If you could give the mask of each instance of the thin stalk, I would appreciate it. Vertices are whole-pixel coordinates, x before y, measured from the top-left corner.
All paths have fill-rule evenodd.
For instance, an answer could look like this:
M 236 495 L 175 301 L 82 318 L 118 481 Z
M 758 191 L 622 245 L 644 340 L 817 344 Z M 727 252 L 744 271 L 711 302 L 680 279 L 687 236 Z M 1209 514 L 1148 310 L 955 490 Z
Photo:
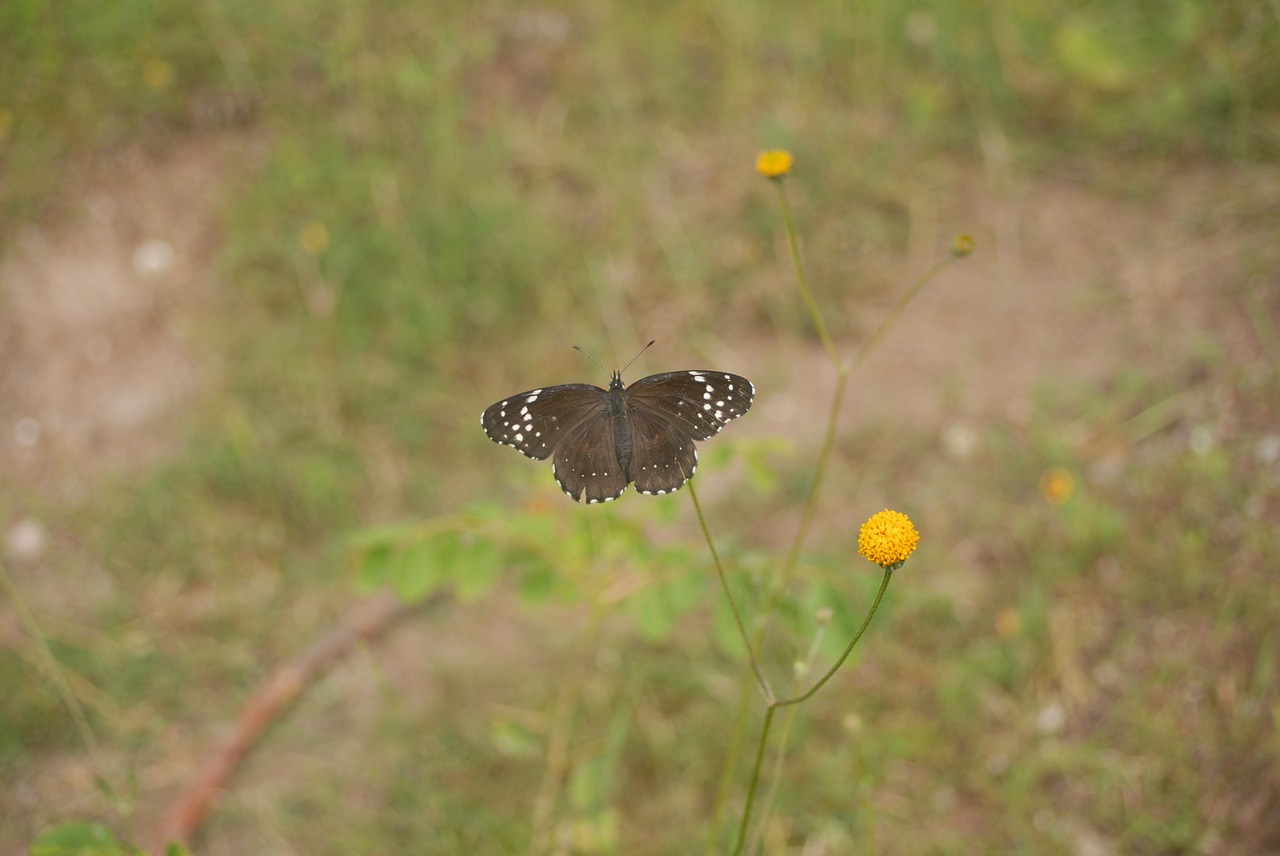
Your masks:
M 720 819 L 727 801 L 745 732 L 747 715 L 752 694 L 752 680 L 750 674 L 744 673 L 733 727 L 717 787 L 716 794 L 709 821 L 708 832 L 704 846 L 704 856 L 710 856 L 715 851 L 716 837 L 720 828 Z M 755 635 L 757 646 L 762 635 L 758 629 Z
M 34 644 L 46 673 L 55 686 L 64 704 L 70 713 L 78 731 L 97 767 L 100 753 L 99 745 L 83 710 L 70 687 L 60 665 L 49 646 L 33 614 L 10 577 L 4 564 L 0 562 L 0 585 L 9 597 Z
M 533 804 L 530 854 L 544 853 L 553 851 L 552 820 L 569 766 L 573 723 L 586 671 L 585 662 L 561 681 L 549 729 L 545 770 Z M 589 656 L 585 660 L 589 662 L 597 650 L 603 625 L 605 610 L 597 602 L 583 637 L 584 645 L 578 647 L 587 651 Z
M 775 803 L 789 746 L 789 738 L 800 710 L 799 706 L 791 706 L 787 711 L 782 722 L 777 747 L 768 779 L 768 787 L 762 799 L 761 808 L 762 815 L 767 818 Z M 799 686 L 817 655 L 828 626 L 826 622 L 820 622 L 814 635 L 804 659 L 798 666 L 792 682 L 793 691 Z M 758 825 L 748 848 L 748 853 L 756 852 L 762 837 L 764 822 Z
M 738 832 L 737 842 L 732 856 L 739 856 L 745 844 L 755 796 L 758 786 L 763 759 L 774 714 L 777 709 L 777 702 L 770 704 L 766 710 L 756 754 L 751 781 Z
M 722 588 L 729 603 L 748 656 L 750 664 L 760 690 L 766 701 L 771 704 L 776 698 L 768 682 L 761 671 L 754 654 L 754 649 L 739 608 L 729 586 L 724 568 L 713 541 L 692 481 L 688 481 L 687 485 L 700 525 L 713 559 Z
M 844 651 L 830 669 L 805 693 L 789 699 L 771 701 L 767 709 L 756 754 L 748 795 L 740 825 L 738 839 L 734 852 L 734 856 L 741 853 L 745 843 L 756 792 L 758 788 L 765 750 L 774 713 L 780 708 L 799 704 L 810 698 L 830 680 L 843 664 L 868 627 L 882 600 L 892 575 L 891 571 L 885 570 L 880 587 L 864 621 Z
M 893 571 L 885 570 L 879 590 L 867 615 L 859 629 L 835 663 L 807 692 L 795 697 L 773 702 L 774 707 L 782 707 L 802 703 L 811 697 L 828 682 L 841 667 L 868 627 L 884 596 L 892 576 Z
M 830 456 L 833 450 L 843 401 L 850 372 L 849 366 L 841 366 L 838 373 L 822 445 L 815 467 L 815 471 L 806 502 L 797 530 L 769 600 L 771 608 L 789 585 L 802 548 L 816 512 L 819 493 Z
M 891 310 L 887 313 L 871 336 L 861 346 L 849 366 L 850 369 L 858 367 L 879 342 L 908 305 L 930 280 L 961 257 L 953 255 L 944 259 L 925 272 L 899 300 Z
M 779 577 L 777 586 L 769 601 L 770 605 L 786 588 L 790 581 L 816 511 L 818 497 L 829 458 L 834 444 L 839 417 L 848 379 L 853 370 L 861 365 L 909 304 L 930 281 L 945 268 L 957 260 L 957 256 L 949 256 L 924 273 L 902 296 L 848 363 L 838 364 L 837 380 L 822 446 L 816 466 L 815 473 L 797 531 Z M 801 290 L 812 310 L 812 301 L 804 284 L 804 274 L 796 258 L 796 271 Z M 790 229 L 789 213 L 785 218 Z M 783 195 L 784 206 L 787 198 Z
M 801 293 L 821 342 L 833 364 L 839 366 L 841 362 L 837 349 L 810 291 L 799 251 L 798 240 L 788 198 L 786 194 L 784 181 L 778 179 L 775 183 L 781 202 L 785 229 L 791 258 Z

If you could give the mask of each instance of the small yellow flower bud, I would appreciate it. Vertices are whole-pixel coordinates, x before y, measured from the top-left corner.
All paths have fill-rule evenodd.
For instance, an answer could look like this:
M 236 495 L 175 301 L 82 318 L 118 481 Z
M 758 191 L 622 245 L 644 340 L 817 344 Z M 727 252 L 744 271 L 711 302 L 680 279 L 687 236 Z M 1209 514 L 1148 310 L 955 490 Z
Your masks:
M 764 177 L 777 180 L 789 173 L 794 162 L 791 152 L 781 149 L 760 152 L 757 158 L 756 165 L 757 171 Z
M 300 229 L 297 236 L 298 242 L 304 251 L 313 256 L 317 256 L 324 252 L 330 242 L 330 236 L 327 227 L 319 221 L 310 221 Z
M 144 63 L 142 71 L 142 78 L 145 85 L 152 90 L 158 91 L 166 88 L 173 78 L 173 67 L 168 61 L 157 58 L 150 58 Z
M 1038 487 L 1041 495 L 1046 501 L 1054 505 L 1063 505 L 1074 495 L 1076 488 L 1076 480 L 1070 471 L 1062 468 L 1054 468 L 1047 471 L 1041 476 Z
M 952 255 L 958 258 L 963 258 L 969 256 L 974 250 L 976 246 L 975 240 L 968 233 L 962 233 L 954 239 L 952 247 Z

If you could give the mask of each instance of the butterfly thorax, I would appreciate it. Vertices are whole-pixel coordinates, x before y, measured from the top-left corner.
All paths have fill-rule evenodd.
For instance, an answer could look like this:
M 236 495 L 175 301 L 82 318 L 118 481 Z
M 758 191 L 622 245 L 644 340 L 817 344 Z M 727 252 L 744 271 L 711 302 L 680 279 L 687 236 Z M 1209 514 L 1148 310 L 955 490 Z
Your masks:
M 608 392 L 609 409 L 613 424 L 615 446 L 619 465 L 624 473 L 629 473 L 632 452 L 630 431 L 627 426 L 628 420 L 627 409 L 621 373 L 614 371 Z

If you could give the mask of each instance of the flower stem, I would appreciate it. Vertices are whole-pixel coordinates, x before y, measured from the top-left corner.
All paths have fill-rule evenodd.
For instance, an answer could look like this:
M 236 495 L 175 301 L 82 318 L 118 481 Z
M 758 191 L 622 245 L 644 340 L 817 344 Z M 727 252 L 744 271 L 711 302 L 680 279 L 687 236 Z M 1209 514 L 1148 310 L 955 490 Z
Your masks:
M 846 365 L 839 368 L 823 441 L 816 464 L 806 503 L 793 540 L 769 601 L 771 607 L 788 587 L 802 548 L 815 515 L 819 493 L 830 456 L 834 446 L 840 414 L 850 372 L 850 367 Z
M 99 765 L 100 754 L 99 745 L 85 714 L 69 684 L 59 663 L 49 646 L 33 614 L 2 563 L 0 563 L 0 585 L 12 602 L 21 621 L 26 627 L 48 677 L 52 681 L 77 728 L 95 766 Z
M 722 562 L 716 549 L 692 481 L 688 481 L 687 485 L 703 533 L 712 556 L 721 585 L 732 611 L 738 629 L 744 644 L 751 667 L 762 695 L 768 703 L 772 703 L 777 699 L 762 672 L 755 657 L 752 642 L 738 606 L 729 586 Z
M 771 700 L 767 707 L 757 750 L 747 797 L 739 827 L 738 840 L 733 852 L 735 856 L 741 853 L 745 843 L 760 777 L 763 760 L 774 713 L 780 708 L 800 704 L 815 695 L 834 675 L 841 667 L 864 634 L 881 603 L 893 573 L 886 569 L 879 589 L 863 623 L 832 667 L 808 690 L 800 695 L 784 700 Z
M 799 251 L 798 240 L 784 182 L 774 182 L 778 190 L 791 259 L 801 294 L 823 346 L 834 365 L 840 366 L 840 357 L 820 312 L 811 294 Z
M 869 611 L 862 624 L 843 652 L 833 665 L 809 690 L 802 694 L 788 699 L 773 702 L 774 707 L 782 707 L 802 703 L 811 697 L 828 682 L 841 667 L 853 649 L 865 632 L 879 607 L 892 577 L 892 571 L 885 570 L 880 587 Z
M 737 856 L 741 853 L 746 841 L 755 795 L 758 787 L 763 760 L 774 713 L 777 709 L 776 703 L 771 703 L 766 710 L 758 745 L 749 789 L 741 820 L 739 826 L 737 842 L 732 856 Z
M 860 365 L 879 342 L 908 305 L 927 283 L 948 266 L 957 261 L 958 257 L 953 255 L 937 263 L 920 277 L 885 316 L 870 337 L 864 342 L 849 365 L 850 370 Z
M 840 412 L 849 377 L 853 370 L 861 365 L 909 304 L 924 286 L 948 266 L 956 261 L 958 257 L 949 256 L 924 273 L 902 296 L 859 349 L 852 360 L 838 365 L 837 380 L 822 446 L 804 510 L 794 538 L 771 598 L 770 605 L 785 590 L 789 583 L 817 508 L 817 500 L 829 458 L 834 446 Z M 816 310 L 804 282 L 804 274 L 796 256 L 796 271 L 801 290 L 812 312 Z M 789 233 L 791 220 L 786 208 L 786 197 L 780 187 Z M 820 335 L 826 332 L 818 316 Z

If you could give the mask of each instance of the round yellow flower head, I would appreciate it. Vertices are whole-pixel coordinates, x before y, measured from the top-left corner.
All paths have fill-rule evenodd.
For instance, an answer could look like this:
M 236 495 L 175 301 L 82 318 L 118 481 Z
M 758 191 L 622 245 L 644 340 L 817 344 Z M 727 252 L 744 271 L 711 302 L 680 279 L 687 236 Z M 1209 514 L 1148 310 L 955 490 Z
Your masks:
M 789 173 L 794 161 L 792 154 L 788 151 L 781 149 L 760 152 L 757 158 L 756 165 L 757 171 L 764 177 L 777 180 Z
M 963 258 L 969 256 L 974 251 L 976 244 L 972 236 L 966 233 L 962 233 L 954 239 L 952 247 L 952 254 L 958 258 Z
M 1045 472 L 1041 477 L 1038 485 L 1041 496 L 1048 502 L 1054 505 L 1063 505 L 1074 495 L 1076 488 L 1076 481 L 1074 475 L 1068 470 L 1061 468 L 1054 468 Z
M 874 515 L 861 526 L 858 542 L 858 553 L 886 570 L 895 570 L 901 566 L 916 548 L 920 536 L 909 518 L 904 514 L 886 509 Z
M 297 237 L 299 244 L 305 252 L 313 256 L 318 256 L 329 246 L 330 240 L 329 229 L 322 223 L 314 220 L 307 223 L 299 229 Z
M 152 90 L 158 91 L 166 88 L 173 78 L 173 67 L 168 61 L 156 58 L 151 58 L 144 63 L 142 71 L 142 78 L 145 85 Z

